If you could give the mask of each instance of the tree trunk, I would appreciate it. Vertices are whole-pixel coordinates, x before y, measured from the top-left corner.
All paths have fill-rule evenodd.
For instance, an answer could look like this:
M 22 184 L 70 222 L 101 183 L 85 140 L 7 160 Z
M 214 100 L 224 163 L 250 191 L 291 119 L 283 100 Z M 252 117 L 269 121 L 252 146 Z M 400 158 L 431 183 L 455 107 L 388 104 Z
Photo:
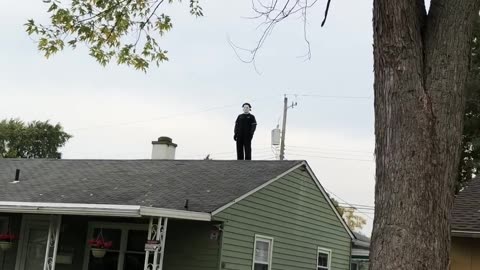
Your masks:
M 374 40 L 376 165 L 375 214 L 371 250 L 371 270 L 448 270 L 450 243 L 450 211 L 453 203 L 454 185 L 460 155 L 465 95 L 464 91 L 468 70 L 473 20 L 478 14 L 480 0 L 432 0 L 428 16 L 422 0 L 374 0 Z

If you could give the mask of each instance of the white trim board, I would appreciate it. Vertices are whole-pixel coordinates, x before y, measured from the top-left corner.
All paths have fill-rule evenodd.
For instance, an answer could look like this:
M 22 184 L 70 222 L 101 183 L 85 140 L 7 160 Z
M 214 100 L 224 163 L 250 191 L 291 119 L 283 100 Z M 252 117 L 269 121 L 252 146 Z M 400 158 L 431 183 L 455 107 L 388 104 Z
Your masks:
M 88 204 L 62 203 L 21 202 L 10 202 L 0 201 L 0 212 L 18 213 L 41 214 L 81 215 L 96 216 L 132 217 L 142 217 L 146 216 L 165 217 L 179 219 L 183 219 L 203 221 L 210 221 L 212 216 L 208 213 L 198 212 L 179 210 L 131 205 Z

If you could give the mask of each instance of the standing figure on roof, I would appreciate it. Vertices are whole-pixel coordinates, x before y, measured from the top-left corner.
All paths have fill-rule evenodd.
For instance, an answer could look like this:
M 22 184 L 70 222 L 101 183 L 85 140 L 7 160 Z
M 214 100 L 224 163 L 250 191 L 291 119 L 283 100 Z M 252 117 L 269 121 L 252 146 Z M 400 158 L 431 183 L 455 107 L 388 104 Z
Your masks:
M 257 124 L 255 117 L 250 113 L 251 109 L 251 105 L 249 103 L 245 103 L 242 105 L 243 113 L 238 116 L 235 123 L 234 134 L 234 139 L 236 142 L 237 160 L 251 160 L 251 143 Z

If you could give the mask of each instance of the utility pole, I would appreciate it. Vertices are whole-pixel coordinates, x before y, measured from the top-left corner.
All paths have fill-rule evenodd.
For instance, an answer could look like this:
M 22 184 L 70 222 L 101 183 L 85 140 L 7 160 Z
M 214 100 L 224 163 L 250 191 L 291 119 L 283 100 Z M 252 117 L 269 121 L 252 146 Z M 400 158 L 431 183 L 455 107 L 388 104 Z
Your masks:
M 281 137 L 280 154 L 280 160 L 284 160 L 285 154 L 285 142 L 286 124 L 287 114 L 288 106 L 287 108 L 288 99 L 286 95 L 284 97 L 284 109 L 283 114 L 282 133 Z
M 297 104 L 296 102 L 292 102 L 291 106 L 288 106 L 288 99 L 286 94 L 284 97 L 284 107 L 283 118 L 281 138 L 280 151 L 280 160 L 284 160 L 285 156 L 285 140 L 286 128 L 287 114 L 288 108 L 292 108 L 296 106 Z

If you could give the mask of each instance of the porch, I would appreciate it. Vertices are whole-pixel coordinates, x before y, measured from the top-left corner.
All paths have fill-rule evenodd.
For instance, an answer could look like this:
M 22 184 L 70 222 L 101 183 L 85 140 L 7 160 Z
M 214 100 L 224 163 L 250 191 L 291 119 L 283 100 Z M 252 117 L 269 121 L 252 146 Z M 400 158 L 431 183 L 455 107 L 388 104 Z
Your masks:
M 78 215 L 15 213 L 5 213 L 0 211 L 0 234 L 8 231 L 17 236 L 11 248 L 0 252 L 0 270 L 139 270 L 154 269 L 158 270 L 219 269 L 220 251 L 220 234 L 217 227 L 213 222 L 207 221 L 160 217 L 123 217 Z M 97 240 L 101 239 L 112 244 L 106 251 L 103 257 L 95 257 L 92 253 L 92 248 L 88 245 L 89 240 Z M 151 244 L 146 246 L 147 242 Z

